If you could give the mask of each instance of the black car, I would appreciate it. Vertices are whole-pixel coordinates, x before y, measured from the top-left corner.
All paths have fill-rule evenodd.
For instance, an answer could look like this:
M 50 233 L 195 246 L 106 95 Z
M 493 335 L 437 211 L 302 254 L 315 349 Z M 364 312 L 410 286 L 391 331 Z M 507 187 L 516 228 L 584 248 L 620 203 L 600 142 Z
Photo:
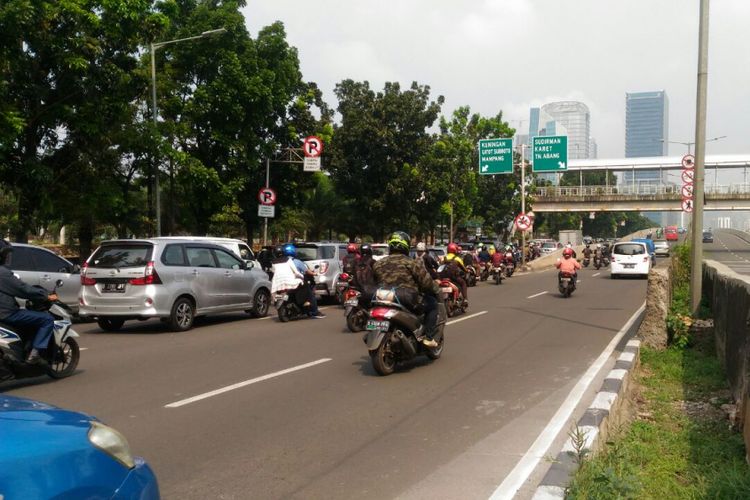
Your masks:
M 702 242 L 705 243 L 713 243 L 714 240 L 712 232 L 708 231 L 704 231 L 702 237 Z

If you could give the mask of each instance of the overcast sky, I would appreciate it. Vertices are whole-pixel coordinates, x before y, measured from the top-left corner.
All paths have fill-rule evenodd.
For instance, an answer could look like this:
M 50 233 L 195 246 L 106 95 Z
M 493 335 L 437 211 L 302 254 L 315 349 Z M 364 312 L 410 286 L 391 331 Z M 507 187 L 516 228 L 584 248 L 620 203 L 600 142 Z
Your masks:
M 298 49 L 304 79 L 316 82 L 325 93 L 326 99 L 335 108 L 334 85 L 344 79 L 366 80 L 378 91 L 386 81 L 397 81 L 406 87 L 414 81 L 431 86 L 433 96 L 445 95 L 444 114 L 449 114 L 458 106 L 469 105 L 472 110 L 491 116 L 501 110 L 506 120 L 521 133 L 527 133 L 529 108 L 558 100 L 580 100 L 591 110 L 591 133 L 599 145 L 599 158 L 620 158 L 624 156 L 625 92 L 666 89 L 669 100 L 669 141 L 694 141 L 699 0 L 452 0 L 318 0 L 310 3 L 297 0 L 249 0 L 244 12 L 249 30 L 254 37 L 261 28 L 277 20 L 284 22 L 289 43 Z M 707 145 L 708 153 L 750 153 L 750 0 L 713 0 L 710 15 L 708 110 L 707 137 L 728 136 Z M 670 154 L 678 155 L 687 151 L 686 145 L 670 144 Z

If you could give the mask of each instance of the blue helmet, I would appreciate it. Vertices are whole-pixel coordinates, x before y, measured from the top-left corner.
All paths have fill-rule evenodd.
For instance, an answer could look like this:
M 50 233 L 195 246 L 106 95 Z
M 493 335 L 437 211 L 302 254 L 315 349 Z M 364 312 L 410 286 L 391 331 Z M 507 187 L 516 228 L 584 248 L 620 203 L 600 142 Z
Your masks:
M 283 248 L 283 252 L 285 256 L 294 257 L 296 256 L 296 247 L 292 244 L 285 244 Z

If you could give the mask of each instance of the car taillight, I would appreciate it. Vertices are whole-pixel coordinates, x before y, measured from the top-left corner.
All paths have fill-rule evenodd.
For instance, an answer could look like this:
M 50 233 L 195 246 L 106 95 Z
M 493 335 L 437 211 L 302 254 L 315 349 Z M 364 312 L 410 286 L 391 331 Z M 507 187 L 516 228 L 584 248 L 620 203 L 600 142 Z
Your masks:
M 162 283 L 158 274 L 154 268 L 154 262 L 150 261 L 146 266 L 145 271 L 143 277 L 135 278 L 129 280 L 129 284 L 134 285 L 143 285 L 162 284 Z
M 86 286 L 91 286 L 96 284 L 96 279 L 92 278 L 86 276 L 88 267 L 87 261 L 86 263 L 85 261 L 81 269 L 81 274 L 80 279 L 81 285 Z
M 321 262 L 319 265 L 319 271 L 318 269 L 319 274 L 324 274 L 327 272 L 329 265 L 329 263 L 327 262 Z

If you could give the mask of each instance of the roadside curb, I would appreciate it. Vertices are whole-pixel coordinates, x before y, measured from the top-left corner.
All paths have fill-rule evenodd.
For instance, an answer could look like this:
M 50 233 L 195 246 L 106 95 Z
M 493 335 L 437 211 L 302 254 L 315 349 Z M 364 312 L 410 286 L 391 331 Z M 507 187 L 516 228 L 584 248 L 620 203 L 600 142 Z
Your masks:
M 588 408 L 575 425 L 579 436 L 577 446 L 572 436 L 568 438 L 534 493 L 532 500 L 542 500 L 565 499 L 568 483 L 579 467 L 576 456 L 580 452 L 588 455 L 597 450 L 606 440 L 612 426 L 620 424 L 621 410 L 627 400 L 626 396 L 630 380 L 630 376 L 639 361 L 641 340 L 631 339 L 627 343 L 625 348 L 617 359 L 614 367 L 606 376 L 599 391 Z

